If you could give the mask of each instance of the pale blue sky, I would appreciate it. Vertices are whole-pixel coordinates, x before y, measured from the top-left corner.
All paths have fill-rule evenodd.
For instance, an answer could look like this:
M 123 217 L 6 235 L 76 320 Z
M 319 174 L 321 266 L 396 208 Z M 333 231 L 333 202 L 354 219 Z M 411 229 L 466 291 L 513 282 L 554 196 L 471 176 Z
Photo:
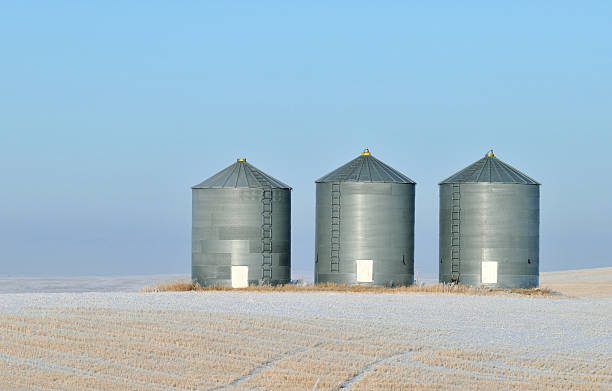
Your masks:
M 493 146 L 498 157 L 543 183 L 541 191 L 541 270 L 612 266 L 610 151 L 612 142 L 612 2 L 519 1 L 499 8 L 488 2 L 430 2 L 424 7 L 399 2 L 303 2 L 229 1 L 211 2 L 5 1 L 0 4 L 0 164 L 3 170 L 0 191 L 0 275 L 61 275 L 177 273 L 190 271 L 190 187 L 242 157 L 293 187 L 293 270 L 311 270 L 314 244 L 314 180 L 370 148 L 375 156 L 417 181 L 415 267 L 419 273 L 437 273 L 438 181 L 476 160 Z

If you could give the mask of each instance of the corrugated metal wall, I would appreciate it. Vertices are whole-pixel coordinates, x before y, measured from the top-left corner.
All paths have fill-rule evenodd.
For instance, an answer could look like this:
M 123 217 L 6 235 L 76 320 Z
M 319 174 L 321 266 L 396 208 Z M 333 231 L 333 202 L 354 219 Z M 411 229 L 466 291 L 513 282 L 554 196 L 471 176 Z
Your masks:
M 530 184 L 482 183 L 440 184 L 439 254 L 440 258 L 439 278 L 440 282 L 449 283 L 453 278 L 453 263 L 459 263 L 459 283 L 477 286 L 482 285 L 507 288 L 523 288 L 538 287 L 539 280 L 539 184 Z M 482 262 L 497 262 L 497 283 L 482 283 Z
M 356 260 L 373 260 L 373 281 L 366 285 L 408 285 L 414 283 L 414 212 L 415 184 L 350 182 L 325 182 L 316 184 L 315 279 L 316 283 L 330 282 L 352 284 L 357 283 Z M 336 267 L 332 259 L 332 249 L 336 229 L 339 233 L 339 252 Z M 339 197 L 339 227 L 334 227 L 333 205 Z
M 209 285 L 231 286 L 231 266 L 249 266 L 248 275 L 249 284 L 259 284 L 264 277 L 262 252 L 263 242 L 262 234 L 263 204 L 262 200 L 264 188 L 239 188 L 203 189 L 193 188 L 192 193 L 192 278 L 204 286 Z M 271 265 L 272 274 L 269 282 L 273 284 L 290 282 L 291 225 L 291 191 L 287 189 L 271 189 L 272 195 L 271 230 L 272 234 Z

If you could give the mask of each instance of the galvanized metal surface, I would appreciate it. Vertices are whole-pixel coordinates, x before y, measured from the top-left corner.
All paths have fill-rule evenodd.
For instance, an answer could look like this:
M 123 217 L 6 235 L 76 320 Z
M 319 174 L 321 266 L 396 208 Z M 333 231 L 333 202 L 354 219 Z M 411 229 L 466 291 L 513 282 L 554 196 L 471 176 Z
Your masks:
M 247 187 L 258 188 L 265 187 L 291 189 L 289 186 L 279 180 L 274 178 L 247 162 L 245 158 L 239 158 L 237 162 L 231 165 L 197 185 L 193 186 L 192 189 L 213 188 L 224 188 Z
M 414 282 L 414 208 L 415 186 L 414 182 L 402 174 L 386 177 L 391 183 L 376 182 L 381 177 L 342 175 L 342 173 L 353 173 L 364 170 L 355 167 L 373 167 L 367 162 L 383 163 L 368 155 L 362 155 L 357 159 L 344 166 L 346 170 L 333 175 L 338 181 L 327 182 L 327 175 L 316 182 L 315 278 L 316 283 L 329 282 L 351 284 L 357 284 L 357 261 L 372 260 L 372 282 L 358 282 L 367 285 L 408 285 Z M 359 183 L 355 178 L 362 178 Z M 370 262 L 361 262 L 366 265 Z
M 359 182 L 404 183 L 416 184 L 413 180 L 374 157 L 368 151 L 344 165 L 317 180 L 316 183 L 331 182 Z
M 539 184 L 531 179 L 530 184 L 502 183 L 506 179 L 502 177 L 488 177 L 489 181 L 483 181 L 471 183 L 463 182 L 467 178 L 476 178 L 472 175 L 464 175 L 440 183 L 439 282 L 448 283 L 458 279 L 460 283 L 471 285 L 510 288 L 524 288 L 537 287 L 539 283 Z M 485 270 L 492 270 L 490 266 L 497 267 L 497 283 L 483 283 L 483 261 Z M 501 161 L 489 155 L 484 167 L 491 167 Z M 495 266 L 485 262 L 497 262 Z
M 506 163 L 495 157 L 492 150 L 481 159 L 447 178 L 438 184 L 457 183 L 510 183 L 539 185 L 539 183 L 525 174 Z
M 248 282 L 252 285 L 264 282 L 274 284 L 290 282 L 291 274 L 291 230 L 290 226 L 291 206 L 291 191 L 288 186 L 278 181 L 243 161 L 239 161 L 233 165 L 203 183 L 192 188 L 192 278 L 204 286 L 209 285 L 231 286 L 231 274 L 232 266 L 248 266 Z

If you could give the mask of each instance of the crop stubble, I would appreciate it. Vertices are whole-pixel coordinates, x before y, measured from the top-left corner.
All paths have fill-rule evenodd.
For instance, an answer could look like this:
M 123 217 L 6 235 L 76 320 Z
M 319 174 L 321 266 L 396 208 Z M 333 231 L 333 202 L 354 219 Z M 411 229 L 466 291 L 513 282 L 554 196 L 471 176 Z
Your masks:
M 459 347 L 440 342 L 437 338 L 453 339 L 453 330 L 380 318 L 378 313 L 362 320 L 357 316 L 283 316 L 272 312 L 242 311 L 229 308 L 216 311 L 156 309 L 150 304 L 137 309 L 72 306 L 33 308 L 0 314 L 0 389 L 95 390 L 185 390 L 310 389 L 327 390 L 346 388 L 358 390 L 455 389 L 612 389 L 612 354 L 587 355 L 579 352 L 570 356 L 562 351 L 541 355 L 501 346 L 497 350 L 463 338 Z M 245 295 L 222 292 L 206 293 L 182 293 L 196 300 L 214 300 L 219 297 L 240 309 Z M 347 293 L 317 293 L 314 299 L 327 308 L 333 308 L 337 300 L 346 300 Z M 259 293 L 278 296 L 275 300 L 292 300 L 294 293 Z M 593 334 L 600 338 L 610 337 L 605 328 Z M 467 327 L 459 332 L 479 334 L 487 330 L 471 330 Z M 519 298 L 528 307 L 532 301 L 545 299 Z M 388 317 L 395 317 L 390 304 Z M 354 300 L 365 300 L 362 294 Z M 344 311 L 340 302 L 337 311 Z

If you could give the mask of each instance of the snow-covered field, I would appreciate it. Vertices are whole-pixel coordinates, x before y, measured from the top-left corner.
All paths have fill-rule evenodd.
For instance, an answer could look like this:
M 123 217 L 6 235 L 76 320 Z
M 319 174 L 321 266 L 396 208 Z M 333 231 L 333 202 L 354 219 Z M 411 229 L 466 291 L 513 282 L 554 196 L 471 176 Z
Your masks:
M 182 276 L 146 276 L 117 278 L 37 279 L 3 279 L 0 283 L 4 291 L 56 292 L 74 290 L 70 293 L 0 293 L 0 390 L 247 390 L 251 389 L 318 390 L 353 389 L 357 390 L 422 389 L 583 389 L 612 390 L 612 295 L 604 293 L 612 286 L 612 268 L 580 272 L 550 273 L 542 277 L 543 285 L 551 284 L 569 296 L 547 298 L 515 295 L 477 296 L 442 294 L 367 294 L 328 292 L 287 292 L 273 293 L 235 292 L 137 293 L 139 286 Z M 603 288 L 594 293 L 583 286 L 595 283 Z
M 163 275 L 119 276 L 90 276 L 68 277 L 0 277 L 0 293 L 57 293 L 106 292 L 138 292 L 143 286 L 155 284 L 156 282 L 176 280 L 188 278 L 188 275 L 178 274 L 167 274 Z
M 221 292 L 188 292 L 184 293 L 86 293 L 0 294 L 0 389 L 83 390 L 165 390 L 314 389 L 326 390 L 344 388 L 368 390 L 377 389 L 612 389 L 612 298 L 539 298 L 519 296 L 476 296 L 431 294 L 271 293 Z

